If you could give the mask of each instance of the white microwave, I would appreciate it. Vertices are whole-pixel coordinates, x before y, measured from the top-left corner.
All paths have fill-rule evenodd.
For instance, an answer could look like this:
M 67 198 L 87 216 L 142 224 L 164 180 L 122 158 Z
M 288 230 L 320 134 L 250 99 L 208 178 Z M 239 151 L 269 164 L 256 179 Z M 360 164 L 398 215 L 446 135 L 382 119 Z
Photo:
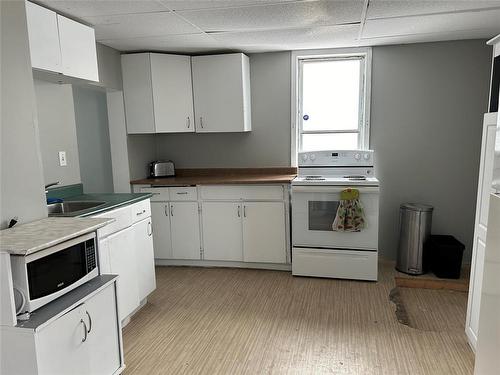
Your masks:
M 16 314 L 25 313 L 30 313 L 90 280 L 98 275 L 96 244 L 95 233 L 90 233 L 26 256 L 15 255 L 11 256 L 11 264 L 16 310 Z

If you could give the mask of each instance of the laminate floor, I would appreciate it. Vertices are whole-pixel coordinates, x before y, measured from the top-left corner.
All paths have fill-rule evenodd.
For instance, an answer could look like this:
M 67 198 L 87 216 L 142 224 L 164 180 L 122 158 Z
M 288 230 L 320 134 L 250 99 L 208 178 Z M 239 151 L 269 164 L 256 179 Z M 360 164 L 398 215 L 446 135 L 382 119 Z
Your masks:
M 291 277 L 290 272 L 220 268 L 157 267 L 157 289 L 149 298 L 148 304 L 136 314 L 124 330 L 125 374 L 401 374 L 473 374 L 473 354 L 466 341 L 464 327 L 467 293 L 439 290 L 401 289 L 401 296 L 412 324 L 407 327 L 396 320 L 395 306 L 389 299 L 389 293 L 395 287 L 393 263 L 381 263 L 379 272 L 380 278 L 378 283 L 314 278 Z

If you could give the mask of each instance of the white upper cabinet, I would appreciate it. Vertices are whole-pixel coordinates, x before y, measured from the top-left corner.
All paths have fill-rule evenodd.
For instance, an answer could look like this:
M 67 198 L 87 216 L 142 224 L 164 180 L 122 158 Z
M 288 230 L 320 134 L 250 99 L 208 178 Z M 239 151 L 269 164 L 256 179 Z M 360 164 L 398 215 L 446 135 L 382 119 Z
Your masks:
M 191 68 L 191 61 L 189 56 L 149 53 L 142 53 L 122 55 L 122 72 L 127 128 L 128 134 L 155 133 L 195 132 L 192 93 Z
M 65 75 L 92 81 L 99 81 L 97 59 L 95 36 L 94 29 L 65 17 L 57 14 L 62 62 L 62 73 Z
M 34 68 L 58 72 L 62 72 L 61 54 L 59 42 L 59 36 L 57 20 L 57 13 L 30 2 L 26 2 L 27 22 L 29 38 L 31 61 L 32 67 Z
M 26 2 L 26 10 L 30 50 L 32 67 L 38 69 L 62 74 L 71 77 L 93 81 L 99 81 L 94 29 L 57 14 L 50 10 L 30 2 Z
M 201 56 L 192 56 L 192 66 L 194 101 L 197 132 L 243 132 L 251 130 L 251 111 L 249 57 L 241 53 L 234 54 L 228 54 Z

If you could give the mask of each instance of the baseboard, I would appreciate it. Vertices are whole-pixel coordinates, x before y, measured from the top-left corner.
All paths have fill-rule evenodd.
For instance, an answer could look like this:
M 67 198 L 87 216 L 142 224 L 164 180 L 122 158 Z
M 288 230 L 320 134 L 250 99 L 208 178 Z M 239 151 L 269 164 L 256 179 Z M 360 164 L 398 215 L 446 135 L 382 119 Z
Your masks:
M 219 261 L 197 260 L 175 260 L 159 259 L 155 259 L 155 265 L 160 266 L 183 266 L 206 267 L 216 267 L 239 268 L 259 269 L 276 270 L 287 271 L 291 271 L 291 264 L 258 263 L 243 262 L 231 261 Z

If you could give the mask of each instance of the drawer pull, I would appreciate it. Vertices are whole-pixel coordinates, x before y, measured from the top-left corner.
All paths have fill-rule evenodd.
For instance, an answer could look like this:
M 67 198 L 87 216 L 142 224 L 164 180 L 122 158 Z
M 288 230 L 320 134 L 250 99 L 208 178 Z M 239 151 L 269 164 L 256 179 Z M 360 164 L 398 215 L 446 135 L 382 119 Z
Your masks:
M 86 341 L 87 339 L 88 331 L 87 326 L 83 319 L 81 319 L 81 323 L 83 324 L 84 328 L 84 336 L 81 341 L 82 343 Z
M 88 311 L 86 311 L 87 317 L 88 315 L 89 322 L 89 326 L 87 332 L 88 333 L 90 333 L 92 329 L 92 319 Z
M 143 212 L 138 212 L 137 211 L 136 216 L 139 216 L 145 213 L 147 211 L 145 210 L 141 211 Z
M 240 217 L 241 217 L 241 212 L 240 214 L 241 206 L 238 205 L 237 210 L 237 216 Z
M 182 195 L 186 195 L 189 193 L 187 192 L 178 192 L 175 194 Z
M 165 205 L 164 208 L 165 216 L 168 216 L 168 205 Z

